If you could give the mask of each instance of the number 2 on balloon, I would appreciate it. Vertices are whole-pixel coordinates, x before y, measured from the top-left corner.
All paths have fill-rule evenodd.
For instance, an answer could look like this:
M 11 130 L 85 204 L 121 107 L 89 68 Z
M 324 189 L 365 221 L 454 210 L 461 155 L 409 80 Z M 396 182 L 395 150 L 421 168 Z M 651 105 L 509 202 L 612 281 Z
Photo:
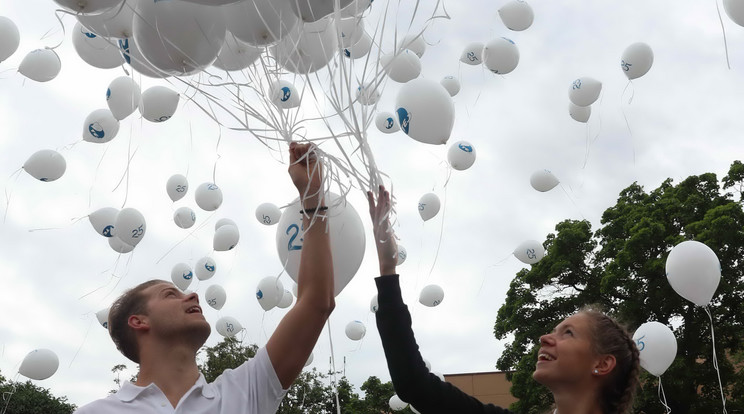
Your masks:
M 294 245 L 295 240 L 299 234 L 300 230 L 299 226 L 296 224 L 291 224 L 286 231 L 287 236 L 294 230 L 294 233 L 290 237 L 288 244 L 288 251 L 299 250 L 303 249 L 301 245 Z M 303 238 L 300 238 L 299 242 L 303 242 Z

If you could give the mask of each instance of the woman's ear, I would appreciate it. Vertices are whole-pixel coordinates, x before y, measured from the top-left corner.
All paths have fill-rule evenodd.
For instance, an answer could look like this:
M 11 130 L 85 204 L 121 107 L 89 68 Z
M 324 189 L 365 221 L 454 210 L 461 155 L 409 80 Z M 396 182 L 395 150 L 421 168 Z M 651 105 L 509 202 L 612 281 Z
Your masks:
M 612 372 L 616 365 L 616 357 L 610 354 L 599 356 L 595 364 L 592 371 L 593 375 L 603 376 L 608 374 Z

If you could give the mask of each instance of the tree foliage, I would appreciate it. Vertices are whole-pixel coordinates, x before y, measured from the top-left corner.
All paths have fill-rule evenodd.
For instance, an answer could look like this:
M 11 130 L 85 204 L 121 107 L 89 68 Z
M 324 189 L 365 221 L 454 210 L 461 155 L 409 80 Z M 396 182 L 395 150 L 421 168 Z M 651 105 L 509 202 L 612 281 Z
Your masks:
M 512 394 L 521 400 L 511 407 L 518 413 L 541 413 L 552 403 L 550 393 L 531 378 L 535 365 L 538 337 L 587 304 L 599 304 L 633 330 L 645 322 L 655 320 L 672 327 L 678 342 L 677 359 L 662 377 L 667 399 L 674 413 L 704 413 L 721 412 L 722 404 L 718 382 L 712 359 L 711 323 L 704 310 L 679 296 L 670 286 L 665 276 L 665 261 L 672 247 L 685 240 L 698 240 L 715 250 L 721 263 L 722 279 L 709 307 L 713 315 L 721 379 L 727 390 L 727 412 L 744 412 L 744 370 L 734 362 L 744 348 L 744 213 L 731 194 L 722 192 L 714 173 L 689 177 L 675 186 L 669 178 L 660 187 L 648 193 L 636 182 L 621 192 L 616 204 L 605 211 L 601 220 L 602 227 L 594 232 L 587 221 L 566 220 L 555 226 L 556 233 L 548 235 L 545 244 L 547 255 L 530 269 L 521 270 L 512 281 L 504 304 L 498 311 L 494 332 L 499 340 L 514 335 L 497 364 L 500 370 L 514 369 Z M 636 412 L 663 412 L 657 394 L 658 379 L 644 372 L 642 389 L 636 402 Z M 744 165 L 736 161 L 723 181 L 723 187 L 740 189 L 744 178 Z
M 4 396 L 0 402 L 0 410 L 10 414 L 71 414 L 76 408 L 76 406 L 67 402 L 67 397 L 56 397 L 51 394 L 49 390 L 35 385 L 31 381 L 21 382 L 17 382 L 9 380 L 0 375 L 0 395 Z
M 204 375 L 207 382 L 213 382 L 224 370 L 236 368 L 244 362 L 254 357 L 258 349 L 257 345 L 253 344 L 249 345 L 244 345 L 234 337 L 226 337 L 214 347 L 206 347 L 201 350 L 205 355 L 205 359 L 204 363 L 199 365 L 200 370 Z

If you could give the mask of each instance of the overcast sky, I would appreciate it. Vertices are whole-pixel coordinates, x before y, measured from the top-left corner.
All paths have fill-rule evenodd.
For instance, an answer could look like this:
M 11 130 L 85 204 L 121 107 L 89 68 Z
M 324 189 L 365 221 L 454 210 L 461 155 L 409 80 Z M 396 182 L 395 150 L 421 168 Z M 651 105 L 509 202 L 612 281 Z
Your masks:
M 535 22 L 526 32 L 509 32 L 496 13 L 505 1 L 448 1 L 449 20 L 436 20 L 424 34 L 429 46 L 422 60 L 422 77 L 438 81 L 449 74 L 460 78 L 463 90 L 454 98 L 457 120 L 449 142 L 467 140 L 476 148 L 477 160 L 469 170 L 448 172 L 445 147 L 421 144 L 401 132 L 386 136 L 371 125 L 367 137 L 379 169 L 391 178 L 397 203 L 398 236 L 408 252 L 407 262 L 400 267 L 404 296 L 412 311 L 417 339 L 433 370 L 447 374 L 492 371 L 504 345 L 491 334 L 497 311 L 516 272 L 524 266 L 510 254 L 519 243 L 529 239 L 543 240 L 564 219 L 588 219 L 597 229 L 602 212 L 615 203 L 618 193 L 636 180 L 650 191 L 668 177 L 676 181 L 710 171 L 723 178 L 733 160 L 741 159 L 744 30 L 723 15 L 732 66 L 727 69 L 723 35 L 714 2 L 678 1 L 672 4 L 632 0 L 622 2 L 532 1 Z M 138 112 L 123 121 L 117 138 L 106 144 L 81 143 L 82 122 L 91 111 L 106 107 L 105 94 L 109 81 L 124 74 L 123 69 L 100 70 L 87 65 L 76 54 L 69 35 L 76 19 L 64 16 L 65 36 L 54 14 L 56 4 L 47 0 L 6 0 L 0 3 L 0 15 L 13 19 L 21 33 L 21 48 L 0 66 L 0 182 L 7 196 L 0 208 L 5 217 L 0 230 L 0 372 L 12 378 L 25 355 L 35 348 L 50 348 L 58 354 L 61 367 L 52 378 L 37 383 L 79 405 L 104 396 L 113 387 L 111 367 L 124 362 L 133 374 L 135 366 L 118 353 L 94 315 L 125 289 L 150 278 L 169 279 L 172 265 L 212 255 L 219 268 L 214 278 L 191 286 L 200 294 L 214 282 L 227 289 L 227 303 L 220 312 L 204 306 L 208 321 L 231 315 L 245 326 L 244 342 L 264 345 L 286 310 L 262 311 L 254 296 L 259 279 L 282 272 L 275 241 L 277 228 L 261 225 L 254 217 L 255 208 L 264 201 L 284 205 L 296 197 L 282 154 L 269 150 L 251 134 L 223 129 L 183 98 L 172 119 L 159 125 L 142 120 Z M 336 363 L 357 387 L 371 374 L 389 380 L 369 301 L 375 293 L 376 259 L 363 192 L 355 188 L 348 197 L 364 222 L 368 248 L 360 270 L 339 297 L 330 324 Z M 135 207 L 147 217 L 147 235 L 132 253 L 120 256 L 93 229 L 85 216 L 102 207 Z M 520 62 L 514 72 L 501 76 L 457 61 L 466 44 L 501 36 L 512 38 L 520 50 Z M 57 43 L 63 69 L 56 79 L 41 84 L 24 78 L 16 69 L 27 52 Z M 590 75 L 604 84 L 587 125 L 569 118 L 567 92 L 574 79 Z M 43 183 L 18 170 L 33 152 L 46 148 L 58 150 L 67 160 L 67 173 L 55 182 Z M 656 55 L 650 72 L 629 85 L 620 67 L 620 55 L 629 44 L 640 41 L 648 43 Z M 212 252 L 213 223 L 224 216 L 237 222 L 241 232 L 240 244 L 231 252 Z M 224 195 L 224 204 L 214 213 L 200 211 L 192 194 L 200 183 L 212 181 L 213 174 Z M 436 218 L 423 223 L 417 211 L 418 198 L 432 190 L 440 196 L 444 208 Z M 185 198 L 173 204 L 164 190 L 167 179 L 174 174 L 187 174 L 191 188 Z M 549 192 L 539 193 L 528 184 L 532 171 L 549 168 L 562 184 Z M 433 282 L 445 290 L 444 302 L 433 309 L 417 304 L 419 289 Z M 196 210 L 198 232 L 179 229 L 171 216 L 182 205 Z M 331 354 L 328 331 L 323 333 L 316 346 L 314 367 L 326 372 Z M 345 338 L 344 325 L 354 319 L 367 324 L 367 336 L 358 343 Z M 377 109 L 392 111 L 399 85 L 388 81 Z M 183 83 L 134 76 L 143 89 L 162 84 L 184 93 Z M 373 27 L 385 2 L 377 0 L 366 24 Z M 221 339 L 214 330 L 206 345 L 215 345 Z M 132 153 L 128 179 L 118 187 Z M 407 18 L 398 27 L 407 31 Z M 333 153 L 331 141 L 322 145 Z M 424 28 L 420 18 L 413 29 Z M 593 142 L 587 159 L 587 140 Z M 292 286 L 286 274 L 280 280 Z

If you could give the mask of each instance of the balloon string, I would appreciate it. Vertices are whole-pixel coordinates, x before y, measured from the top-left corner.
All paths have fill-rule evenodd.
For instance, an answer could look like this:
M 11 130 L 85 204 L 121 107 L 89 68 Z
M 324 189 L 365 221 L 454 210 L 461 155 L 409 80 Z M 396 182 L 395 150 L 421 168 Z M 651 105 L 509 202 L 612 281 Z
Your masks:
M 12 383 L 11 391 L 7 392 L 4 392 L 2 396 L 4 401 L 6 402 L 0 414 L 5 414 L 7 410 L 10 403 L 12 396 L 16 393 L 18 375 L 17 373 Z
M 635 166 L 636 159 L 635 148 L 633 142 L 633 133 L 629 123 L 625 109 L 622 105 L 623 98 L 628 88 L 632 86 L 632 81 L 629 80 L 621 96 L 621 109 L 626 126 L 630 135 L 630 140 L 633 157 L 633 163 Z M 630 105 L 632 101 L 634 94 L 634 90 L 635 89 L 631 88 L 631 96 L 628 101 L 628 105 Z
M 560 188 L 562 189 L 564 193 L 574 206 L 577 210 L 582 219 L 586 220 L 586 218 L 583 214 L 579 206 L 578 205 L 565 188 L 562 183 L 559 183 Z
M 14 186 L 9 186 L 5 188 L 6 207 L 5 211 L 3 215 L 3 223 L 5 225 L 8 212 L 10 208 L 10 203 L 12 196 Z M 11 180 L 15 174 L 15 179 L 14 184 L 17 183 L 18 178 L 22 169 L 21 167 L 14 172 L 10 176 Z M 10 192 L 8 192 L 8 188 L 10 188 Z
M 428 278 L 430 278 L 434 270 L 439 254 L 442 243 L 444 226 L 445 219 L 445 215 L 447 203 L 447 188 L 445 185 L 444 190 L 444 199 L 442 205 L 442 214 L 441 212 L 442 219 L 439 232 L 439 239 L 437 245 L 437 247 L 432 265 L 429 272 Z
M 723 409 L 723 414 L 727 414 L 726 405 L 726 401 L 721 379 L 719 367 L 717 359 L 715 343 L 715 339 L 713 321 L 712 315 L 708 305 L 703 308 L 709 317 L 711 325 L 711 336 L 713 352 L 712 351 L 713 359 L 713 365 L 715 370 L 717 374 L 722 401 Z
M 69 366 L 67 367 L 72 367 L 72 365 L 86 341 L 90 331 L 93 321 L 93 319 L 90 319 L 85 335 L 81 343 L 70 362 Z
M 330 358 L 331 366 L 331 380 L 336 402 L 337 414 L 341 414 L 340 403 L 339 401 L 338 390 L 336 383 L 336 375 L 335 354 L 334 350 L 332 336 L 331 334 L 330 317 L 327 321 L 328 332 L 329 338 L 329 342 L 331 354 Z
M 729 70 L 731 69 L 729 56 L 727 42 L 725 29 L 724 25 L 720 11 L 719 5 L 717 0 L 716 3 L 715 1 L 718 16 L 721 26 L 723 37 L 725 53 L 726 58 L 727 66 Z
M 660 401 L 665 408 L 667 414 L 671 413 L 672 412 L 671 408 L 667 403 L 667 401 L 663 387 L 661 377 L 657 377 L 659 378 L 659 384 L 657 392 Z

